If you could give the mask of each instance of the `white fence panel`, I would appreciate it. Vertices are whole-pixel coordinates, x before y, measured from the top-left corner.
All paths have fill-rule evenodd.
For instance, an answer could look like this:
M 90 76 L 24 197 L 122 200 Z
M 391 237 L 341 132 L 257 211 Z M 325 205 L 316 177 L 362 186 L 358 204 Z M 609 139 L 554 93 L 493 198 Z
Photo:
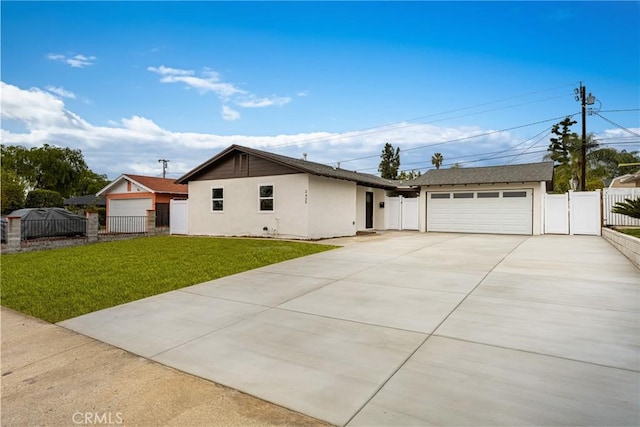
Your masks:
M 601 195 L 600 190 L 590 192 L 569 192 L 570 218 L 570 234 L 593 235 L 601 235 Z
M 419 198 L 402 198 L 402 229 L 407 230 L 419 230 Z
M 545 194 L 544 227 L 544 232 L 547 234 L 569 234 L 569 202 L 568 193 L 563 194 Z
M 624 226 L 640 226 L 640 219 L 636 219 L 625 215 L 612 213 L 611 210 L 616 203 L 622 202 L 626 199 L 635 199 L 636 197 L 640 197 L 640 188 L 605 188 L 603 194 L 603 216 L 605 225 Z
M 419 230 L 419 198 L 405 198 L 401 196 L 397 196 L 395 197 L 385 197 L 385 229 L 392 230 Z
M 188 200 L 170 200 L 170 234 L 188 234 Z
M 385 197 L 385 228 L 391 230 L 401 230 L 401 197 Z

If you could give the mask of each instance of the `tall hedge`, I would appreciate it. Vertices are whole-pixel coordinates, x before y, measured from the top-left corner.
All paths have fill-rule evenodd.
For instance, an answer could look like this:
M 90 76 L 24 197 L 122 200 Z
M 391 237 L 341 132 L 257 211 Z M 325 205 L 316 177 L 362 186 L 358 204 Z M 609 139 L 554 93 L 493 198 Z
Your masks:
M 63 197 L 59 192 L 51 190 L 36 189 L 28 192 L 25 202 L 25 208 L 62 207 L 63 207 L 64 201 Z

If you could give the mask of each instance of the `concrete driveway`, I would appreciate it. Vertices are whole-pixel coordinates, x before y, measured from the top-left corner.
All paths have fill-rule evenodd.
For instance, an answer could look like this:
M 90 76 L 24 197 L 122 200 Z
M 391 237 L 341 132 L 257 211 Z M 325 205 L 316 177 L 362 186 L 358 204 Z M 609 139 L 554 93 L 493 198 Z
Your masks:
M 387 233 L 382 236 L 337 240 L 348 244 L 344 248 L 289 261 L 175 291 L 61 322 L 62 326 L 168 365 L 337 425 L 640 425 L 640 272 L 600 236 L 515 236 L 403 233 Z

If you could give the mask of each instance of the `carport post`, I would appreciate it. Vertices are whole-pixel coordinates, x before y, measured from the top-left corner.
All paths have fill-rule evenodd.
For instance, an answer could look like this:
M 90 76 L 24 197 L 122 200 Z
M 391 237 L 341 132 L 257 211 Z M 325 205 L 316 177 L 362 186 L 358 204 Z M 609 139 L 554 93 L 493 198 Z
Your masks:
M 8 216 L 7 219 L 7 241 L 8 249 L 15 250 L 19 250 L 21 247 L 21 217 L 17 216 Z
M 89 242 L 94 242 L 98 240 L 99 222 L 99 216 L 97 211 L 86 211 L 85 216 L 86 214 L 86 234 Z
M 156 234 L 156 211 L 154 210 L 147 210 L 147 234 L 150 236 L 155 236 Z

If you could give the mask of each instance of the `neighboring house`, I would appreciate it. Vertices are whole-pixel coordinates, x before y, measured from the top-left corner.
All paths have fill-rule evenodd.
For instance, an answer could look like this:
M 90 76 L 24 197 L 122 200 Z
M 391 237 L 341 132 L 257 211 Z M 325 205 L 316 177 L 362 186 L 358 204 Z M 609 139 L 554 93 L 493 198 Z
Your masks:
M 353 235 L 360 231 L 384 228 L 384 202 L 387 191 L 396 188 L 391 181 L 372 175 L 336 168 L 302 159 L 298 159 L 240 146 L 232 145 L 175 181 L 180 184 L 188 184 L 189 191 L 188 222 L 188 235 L 252 236 L 276 235 L 280 237 L 310 239 Z
M 311 239 L 353 235 L 362 231 L 385 228 L 385 200 L 389 196 L 419 197 L 419 212 L 417 220 L 421 231 L 518 234 L 541 234 L 544 215 L 544 194 L 553 188 L 553 162 L 504 166 L 431 170 L 415 180 L 402 182 L 383 179 L 377 176 L 356 172 L 240 146 L 234 144 L 195 168 L 175 182 L 188 185 L 188 235 L 248 236 L 275 236 L 289 238 Z
M 628 174 L 617 177 L 612 180 L 608 187 L 611 188 L 635 188 L 640 187 L 640 171 L 633 174 Z
M 176 184 L 175 180 L 162 178 L 128 174 L 123 174 L 97 193 L 98 197 L 106 196 L 106 205 L 107 217 L 147 217 L 147 210 L 156 210 L 156 226 L 169 226 L 169 205 L 171 199 L 188 199 L 187 185 Z
M 462 168 L 431 170 L 407 184 L 420 187 L 420 198 L 427 201 L 420 203 L 420 218 L 427 220 L 420 222 L 420 231 L 514 234 L 541 234 L 543 229 L 544 213 L 544 195 L 553 188 L 553 162 L 488 167 Z

